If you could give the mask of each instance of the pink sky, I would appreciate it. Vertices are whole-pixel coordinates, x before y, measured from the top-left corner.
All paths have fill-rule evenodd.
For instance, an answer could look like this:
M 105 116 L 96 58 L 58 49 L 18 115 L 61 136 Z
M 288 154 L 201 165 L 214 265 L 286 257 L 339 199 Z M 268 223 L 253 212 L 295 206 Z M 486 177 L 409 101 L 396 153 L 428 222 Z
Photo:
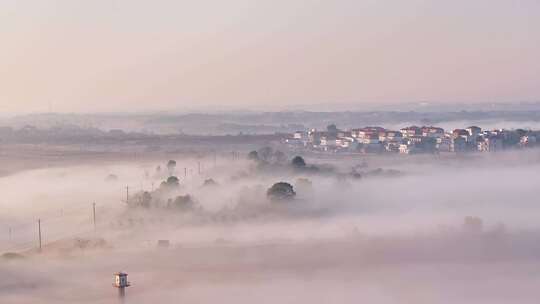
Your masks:
M 176 1 L 98 0 L 5 0 L 0 3 L 0 112 L 46 112 L 51 104 L 55 111 L 98 111 L 235 108 L 256 109 L 282 109 L 292 106 L 326 103 L 355 104 L 427 101 L 436 102 L 485 102 L 540 101 L 540 1 L 471 0 L 441 1 L 284 0 Z

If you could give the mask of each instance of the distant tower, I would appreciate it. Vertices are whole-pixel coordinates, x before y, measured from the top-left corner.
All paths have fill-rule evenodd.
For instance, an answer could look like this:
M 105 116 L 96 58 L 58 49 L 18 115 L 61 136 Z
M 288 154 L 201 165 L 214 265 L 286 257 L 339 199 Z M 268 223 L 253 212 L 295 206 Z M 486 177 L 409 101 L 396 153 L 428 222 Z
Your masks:
M 127 278 L 128 274 L 126 273 L 119 272 L 114 274 L 115 278 L 115 281 L 113 285 L 114 287 L 118 288 L 120 297 L 124 297 L 125 295 L 125 288 L 130 286 L 130 283 Z

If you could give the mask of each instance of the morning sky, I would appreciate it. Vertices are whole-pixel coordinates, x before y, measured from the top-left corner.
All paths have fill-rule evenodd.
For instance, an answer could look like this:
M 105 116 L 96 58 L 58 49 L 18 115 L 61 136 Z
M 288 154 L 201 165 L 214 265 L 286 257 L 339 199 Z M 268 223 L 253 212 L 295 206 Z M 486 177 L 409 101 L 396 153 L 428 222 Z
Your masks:
M 107 0 L 0 0 L 0 112 L 44 112 L 50 109 L 60 112 L 83 112 L 242 108 L 247 109 L 284 109 L 294 106 L 341 103 L 361 106 L 368 103 L 393 104 L 424 101 L 437 102 L 485 102 L 540 101 L 540 0 L 454 0 L 450 1 L 390 0 L 217 0 L 177 1 Z

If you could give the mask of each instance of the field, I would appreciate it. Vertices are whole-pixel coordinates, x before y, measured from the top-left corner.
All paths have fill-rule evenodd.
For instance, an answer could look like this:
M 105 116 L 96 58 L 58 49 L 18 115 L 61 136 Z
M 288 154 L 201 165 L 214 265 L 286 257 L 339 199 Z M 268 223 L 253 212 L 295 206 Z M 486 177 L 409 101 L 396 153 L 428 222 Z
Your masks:
M 3 146 L 0 164 L 3 169 L 0 186 L 3 192 L 0 217 L 0 273 L 0 303 L 115 303 L 119 301 L 116 289 L 111 286 L 113 272 L 126 271 L 132 284 L 123 300 L 127 303 L 170 302 L 305 303 L 488 303 L 537 303 L 538 269 L 540 234 L 537 218 L 539 151 L 506 152 L 494 155 L 393 157 L 375 156 L 305 155 L 306 162 L 318 170 L 302 171 L 291 169 L 287 162 L 262 165 L 245 159 L 244 153 L 233 161 L 227 150 L 215 155 L 160 152 L 141 154 L 130 151 L 99 152 L 66 146 Z M 196 205 L 188 211 L 156 205 L 150 208 L 136 207 L 142 190 L 156 195 L 169 173 L 163 172 L 169 159 L 177 160 L 173 172 L 181 182 L 174 195 L 192 195 Z M 294 184 L 297 195 L 293 201 L 280 203 L 268 201 L 265 190 L 278 180 Z M 42 229 L 42 250 L 38 249 L 38 218 Z M 311 187 L 301 186 L 300 178 L 309 179 Z M 96 202 L 96 225 L 94 229 L 92 205 Z M 168 240 L 168 246 L 158 247 L 158 240 Z M 216 185 L 204 186 L 207 179 L 215 180 Z M 359 176 L 349 174 L 354 168 Z M 126 198 L 126 185 L 131 190 Z

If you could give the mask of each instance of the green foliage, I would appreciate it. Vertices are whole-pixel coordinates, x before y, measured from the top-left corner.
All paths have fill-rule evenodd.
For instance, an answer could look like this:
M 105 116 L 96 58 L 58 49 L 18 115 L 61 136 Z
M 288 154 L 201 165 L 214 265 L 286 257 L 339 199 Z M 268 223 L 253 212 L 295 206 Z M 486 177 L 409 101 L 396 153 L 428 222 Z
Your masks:
M 336 125 L 334 124 L 332 124 L 327 126 L 327 132 L 333 135 L 337 134 L 339 130 L 338 129 Z
M 284 182 L 277 182 L 279 183 L 275 183 L 272 187 L 267 190 L 267 197 L 273 201 L 285 201 L 295 199 L 293 198 L 297 195 L 296 194 L 292 185 L 288 183 Z
M 254 160 L 258 161 L 259 163 L 268 164 L 285 164 L 287 161 L 287 156 L 284 152 L 277 150 L 272 149 L 274 148 L 268 147 L 263 147 L 257 151 L 253 151 L 248 154 L 248 158 Z
M 264 147 L 260 149 L 257 152 L 259 158 L 258 159 L 262 161 L 269 162 L 272 160 L 273 150 L 271 147 Z
M 129 206 L 132 207 L 138 207 L 149 208 L 151 207 L 153 198 L 151 193 L 147 191 L 141 191 L 130 197 L 129 202 Z
M 189 195 L 179 195 L 181 196 L 177 196 L 174 200 L 175 201 L 171 200 L 168 202 L 168 207 L 174 208 L 183 211 L 190 211 L 194 210 L 195 206 L 195 202 L 193 198 Z
M 175 176 L 169 176 L 166 181 L 163 181 L 160 185 L 161 187 L 166 188 L 175 188 L 179 187 L 179 179 Z
M 23 259 L 26 257 L 23 255 L 18 253 L 12 252 L 5 252 L 7 253 L 3 253 L 0 257 L 7 260 L 12 260 Z
M 258 152 L 256 151 L 251 151 L 250 153 L 249 151 L 247 158 L 250 160 L 255 160 L 255 161 L 259 160 Z
M 297 156 L 292 159 L 291 164 L 296 168 L 304 168 L 306 167 L 306 163 L 304 159 L 301 156 Z
M 273 159 L 275 163 L 281 164 L 286 163 L 287 159 L 287 158 L 286 154 L 281 151 L 275 151 L 273 155 Z
M 167 179 L 166 183 L 170 185 L 178 185 L 179 183 L 179 179 L 175 176 L 171 176 Z
M 218 185 L 216 181 L 211 178 L 207 179 L 206 179 L 203 184 L 203 187 L 207 187 L 216 186 Z
M 170 175 L 173 175 L 177 164 L 175 160 L 169 160 L 167 164 L 167 168 L 169 172 Z
M 148 191 L 144 191 L 141 198 L 141 206 L 147 208 L 149 208 L 151 204 L 152 200 L 152 196 Z

